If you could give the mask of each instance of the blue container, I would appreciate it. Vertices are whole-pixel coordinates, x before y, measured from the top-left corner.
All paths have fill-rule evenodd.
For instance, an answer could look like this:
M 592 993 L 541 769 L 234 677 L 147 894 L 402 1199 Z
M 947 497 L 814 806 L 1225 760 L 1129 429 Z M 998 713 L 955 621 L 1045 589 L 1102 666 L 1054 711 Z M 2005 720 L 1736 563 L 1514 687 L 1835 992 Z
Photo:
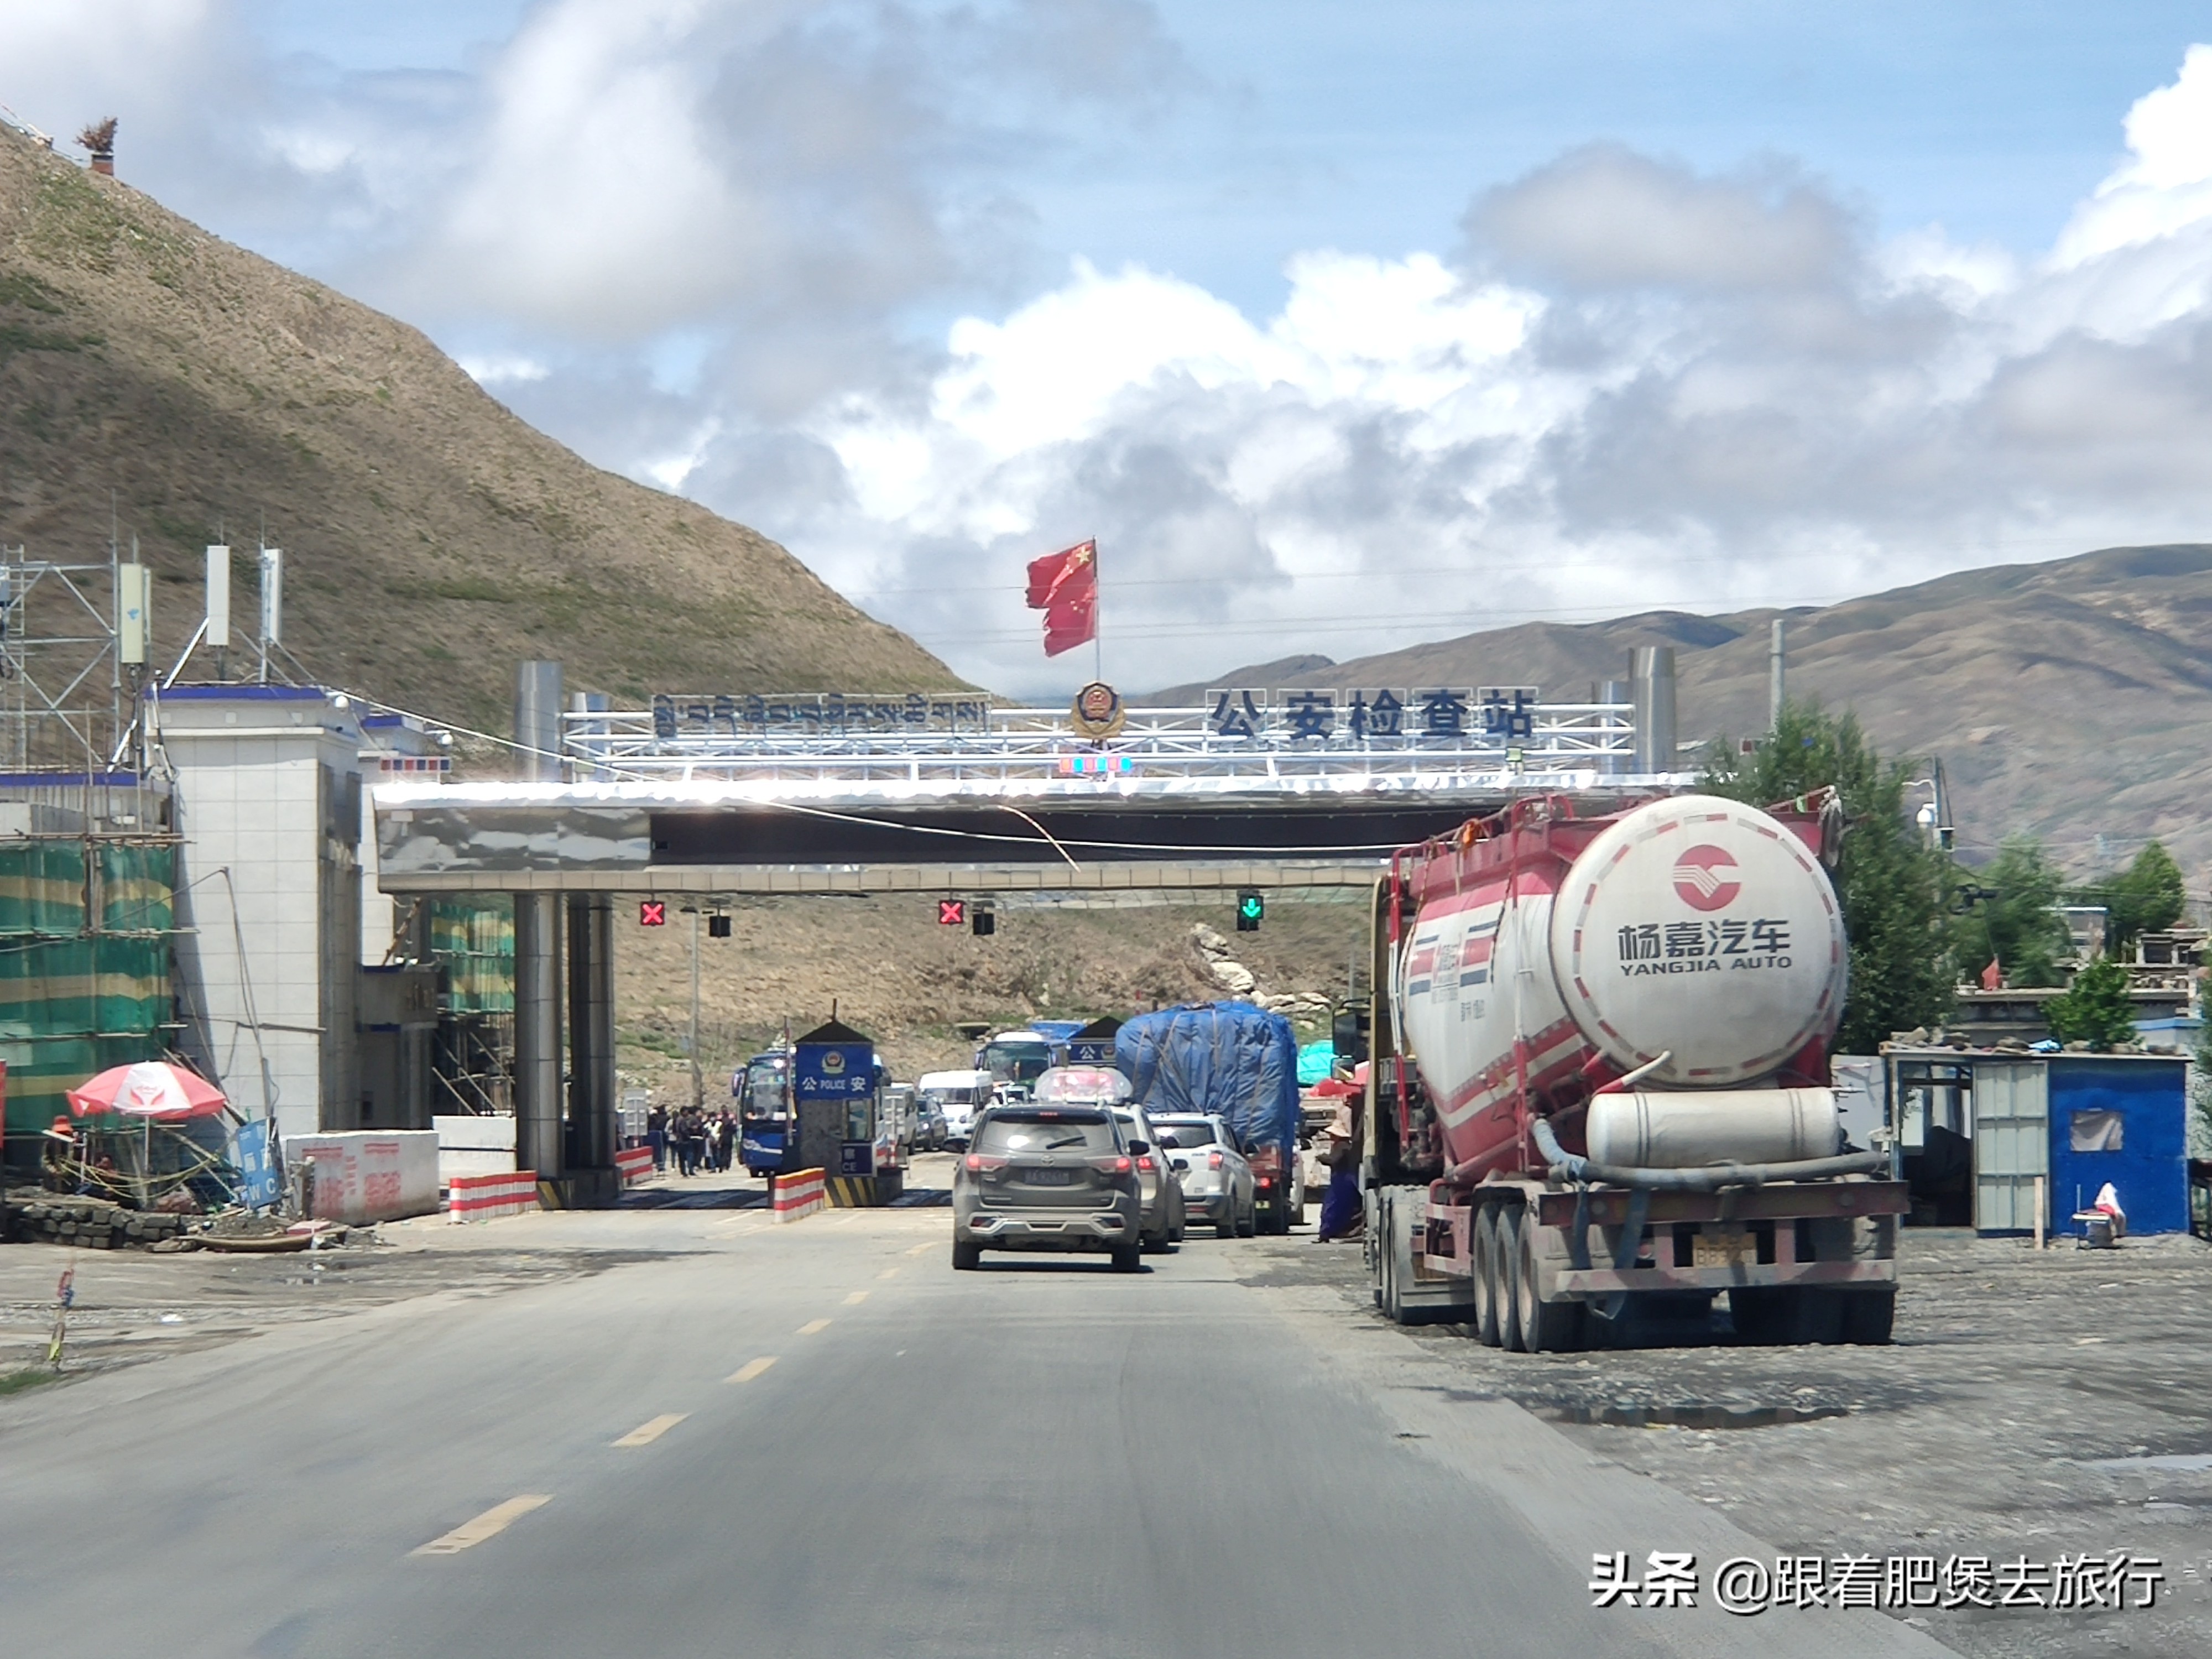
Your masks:
M 2058 1054 L 2049 1058 L 2051 1224 L 2055 1232 L 2078 1235 L 2085 1230 L 2070 1218 L 2093 1204 L 2100 1188 L 2108 1182 L 2114 1186 L 2132 1235 L 2186 1232 L 2190 1226 L 2186 1139 L 2185 1064 L 2179 1059 Z

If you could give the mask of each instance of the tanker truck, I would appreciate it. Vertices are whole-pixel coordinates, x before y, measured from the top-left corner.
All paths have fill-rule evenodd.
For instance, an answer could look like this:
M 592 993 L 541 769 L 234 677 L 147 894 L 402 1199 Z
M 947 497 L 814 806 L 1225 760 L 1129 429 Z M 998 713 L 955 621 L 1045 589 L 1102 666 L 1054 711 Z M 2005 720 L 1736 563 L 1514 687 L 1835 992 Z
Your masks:
M 1536 797 L 1396 855 L 1374 892 L 1372 1052 L 1361 1127 L 1368 1262 L 1377 1305 L 1395 1322 L 1463 1322 L 1487 1344 L 1524 1352 L 1575 1349 L 1684 1319 L 1705 1326 L 1723 1291 L 1740 1338 L 1756 1342 L 1887 1342 L 1895 1300 L 1895 1232 L 1908 1199 L 1880 1152 L 1848 1146 L 1828 1080 L 1826 1050 L 1843 1010 L 1848 961 L 1843 920 L 1829 874 L 1844 824 L 1832 791 L 1768 811 L 1714 797 L 1686 794 L 1584 817 L 1569 797 Z

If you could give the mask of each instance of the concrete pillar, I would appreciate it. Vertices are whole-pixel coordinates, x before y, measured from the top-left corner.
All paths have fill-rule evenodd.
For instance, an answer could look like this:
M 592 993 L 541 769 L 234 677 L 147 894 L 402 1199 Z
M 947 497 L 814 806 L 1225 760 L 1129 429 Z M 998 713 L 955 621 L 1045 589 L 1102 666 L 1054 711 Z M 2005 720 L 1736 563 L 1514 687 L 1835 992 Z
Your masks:
M 1668 647 L 1642 647 L 1632 649 L 1630 674 L 1636 726 L 1636 771 L 1644 774 L 1670 773 L 1678 769 L 1674 648 Z
M 532 1169 L 543 1180 L 560 1180 L 566 1170 L 562 1110 L 560 946 L 560 912 L 556 895 L 544 891 L 515 894 L 515 1018 L 514 1075 L 518 1168 Z
M 514 1074 L 518 1167 L 534 1170 L 542 1180 L 560 1182 L 567 1172 L 562 1075 L 561 940 L 562 913 L 558 893 L 526 892 L 515 894 L 516 994 Z M 559 759 L 562 670 L 556 661 L 526 661 L 519 665 L 514 720 L 517 775 L 524 780 L 557 781 L 562 775 Z
M 533 660 L 519 665 L 515 711 L 515 740 L 520 749 L 517 759 L 517 776 L 528 781 L 561 781 L 562 669 L 558 662 Z
M 574 1150 L 580 1167 L 611 1172 L 620 1142 L 614 1032 L 611 899 L 603 894 L 572 894 L 568 896 L 570 1071 L 570 1118 L 575 1127 Z

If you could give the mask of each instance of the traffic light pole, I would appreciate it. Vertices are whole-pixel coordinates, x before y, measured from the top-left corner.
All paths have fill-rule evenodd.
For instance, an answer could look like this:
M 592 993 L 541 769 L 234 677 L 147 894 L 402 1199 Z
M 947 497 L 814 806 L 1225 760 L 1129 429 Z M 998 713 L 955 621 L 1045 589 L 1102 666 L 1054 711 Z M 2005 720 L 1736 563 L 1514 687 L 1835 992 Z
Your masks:
M 692 1104 L 695 1109 L 704 1109 L 703 1073 L 699 1047 L 701 968 L 700 963 L 700 919 L 697 906 L 691 907 L 690 1028 L 688 1042 L 692 1077 Z

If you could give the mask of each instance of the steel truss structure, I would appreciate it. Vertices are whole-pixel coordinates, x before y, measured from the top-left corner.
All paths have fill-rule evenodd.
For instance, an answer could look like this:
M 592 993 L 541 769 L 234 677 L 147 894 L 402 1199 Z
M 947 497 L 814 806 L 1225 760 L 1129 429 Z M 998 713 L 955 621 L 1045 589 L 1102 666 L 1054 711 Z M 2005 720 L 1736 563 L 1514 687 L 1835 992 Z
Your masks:
M 1280 726 L 1264 726 L 1250 736 L 1224 736 L 1212 727 L 1214 711 L 1201 708 L 1134 708 L 1112 738 L 1096 742 L 1078 733 L 1067 709 L 992 708 L 981 729 L 908 729 L 869 720 L 789 732 L 746 731 L 737 719 L 688 722 L 673 732 L 649 709 L 564 713 L 564 744 L 575 782 L 714 782 L 923 787 L 1089 780 L 1123 785 L 1204 780 L 1208 791 L 1310 787 L 1435 787 L 1439 781 L 1510 789 L 1547 779 L 1611 777 L 1633 770 L 1635 740 L 1632 703 L 1582 702 L 1531 706 L 1525 735 L 1490 734 L 1475 729 L 1431 737 L 1411 730 L 1390 736 L 1297 737 Z

